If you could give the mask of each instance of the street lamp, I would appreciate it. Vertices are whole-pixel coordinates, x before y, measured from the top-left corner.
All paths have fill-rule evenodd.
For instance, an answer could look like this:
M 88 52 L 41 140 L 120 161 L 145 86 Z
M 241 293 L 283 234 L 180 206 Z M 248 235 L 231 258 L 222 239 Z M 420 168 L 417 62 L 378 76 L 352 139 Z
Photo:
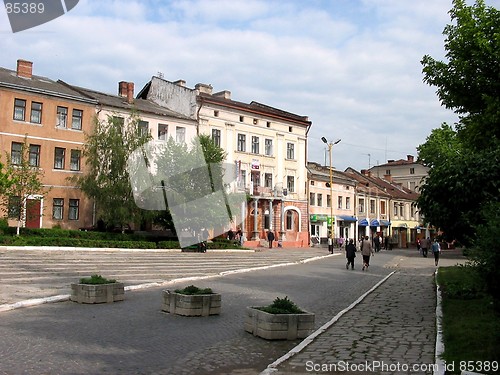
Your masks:
M 329 156 L 330 181 L 329 183 L 330 187 L 330 204 L 331 208 L 330 217 L 331 224 L 330 235 L 330 240 L 332 242 L 328 244 L 331 245 L 331 249 L 329 245 L 329 249 L 332 253 L 333 251 L 334 227 L 333 214 L 333 182 L 332 159 L 332 147 L 337 144 L 342 140 L 340 139 L 336 140 L 338 141 L 332 142 L 328 142 L 328 141 L 324 136 L 320 139 L 328 146 Z

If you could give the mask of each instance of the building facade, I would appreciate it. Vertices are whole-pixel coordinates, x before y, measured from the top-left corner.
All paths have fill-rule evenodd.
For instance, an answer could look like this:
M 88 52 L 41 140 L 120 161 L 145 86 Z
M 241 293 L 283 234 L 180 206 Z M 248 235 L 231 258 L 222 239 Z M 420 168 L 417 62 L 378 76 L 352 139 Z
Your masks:
M 66 229 L 76 229 L 88 226 L 92 224 L 91 203 L 69 178 L 86 172 L 82 157 L 82 147 L 84 143 L 84 132 L 91 130 L 92 119 L 95 113 L 95 101 L 59 82 L 33 74 L 33 62 L 18 59 L 16 70 L 0 68 L 0 151 L 3 157 L 7 152 L 14 166 L 19 159 L 21 146 L 26 138 L 29 149 L 29 161 L 30 165 L 43 171 L 42 182 L 47 193 L 43 196 L 27 197 L 29 201 L 29 212 L 23 226 L 34 228 L 51 228 L 56 226 Z M 17 226 L 17 217 L 9 217 L 9 225 Z
M 381 178 L 388 177 L 393 181 L 400 184 L 404 187 L 415 192 L 419 192 L 419 187 L 423 182 L 424 178 L 427 176 L 429 168 L 414 160 L 414 156 L 410 155 L 407 155 L 407 159 L 394 160 L 390 160 L 385 164 L 380 165 L 370 168 L 371 175 Z
M 140 92 L 139 97 L 150 99 L 160 105 L 185 115 L 197 121 L 197 134 L 210 135 L 215 143 L 227 152 L 225 163 L 233 169 L 234 179 L 230 189 L 236 192 L 247 192 L 248 202 L 233 219 L 234 223 L 242 223 L 240 228 L 227 228 L 235 230 L 242 229 L 248 245 L 256 245 L 266 240 L 268 231 L 273 231 L 281 246 L 308 246 L 309 238 L 306 188 L 307 184 L 306 158 L 307 152 L 307 134 L 311 124 L 307 117 L 297 115 L 256 102 L 246 103 L 233 100 L 230 92 L 226 90 L 214 93 L 211 85 L 197 84 L 194 89 L 187 88 L 183 80 L 170 82 L 154 76 Z

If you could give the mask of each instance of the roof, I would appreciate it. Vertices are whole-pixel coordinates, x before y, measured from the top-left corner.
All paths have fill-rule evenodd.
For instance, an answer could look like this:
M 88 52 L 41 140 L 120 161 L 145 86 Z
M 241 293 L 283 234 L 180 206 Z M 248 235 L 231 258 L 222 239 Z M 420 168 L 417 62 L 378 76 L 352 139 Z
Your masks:
M 15 90 L 27 91 L 32 93 L 48 95 L 70 100 L 82 101 L 91 104 L 96 104 L 95 100 L 62 83 L 63 82 L 52 80 L 46 77 L 36 75 L 32 75 L 31 78 L 19 77 L 15 71 L 0 67 L 0 87 L 3 87 Z
M 158 105 L 152 101 L 147 99 L 134 99 L 132 103 L 128 102 L 126 97 L 118 95 L 109 94 L 81 87 L 70 85 L 64 82 L 60 81 L 64 84 L 74 89 L 88 97 L 95 99 L 101 105 L 128 111 L 136 110 L 140 113 L 147 113 L 162 116 L 173 117 L 179 119 L 185 119 L 190 120 L 189 118 L 181 114 Z
M 327 166 L 323 166 L 317 163 L 313 162 L 307 162 L 306 168 L 309 174 L 319 180 L 328 182 L 330 177 L 330 168 Z M 335 183 L 342 183 L 350 185 L 355 185 L 356 181 L 350 174 L 340 171 L 332 169 L 332 177 Z

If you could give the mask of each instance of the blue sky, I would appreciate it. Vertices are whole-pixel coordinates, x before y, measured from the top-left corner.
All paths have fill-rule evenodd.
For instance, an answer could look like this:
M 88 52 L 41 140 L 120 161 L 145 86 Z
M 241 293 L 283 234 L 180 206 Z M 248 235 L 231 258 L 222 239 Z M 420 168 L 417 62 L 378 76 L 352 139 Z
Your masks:
M 425 53 L 442 60 L 444 54 L 442 30 L 450 20 L 448 13 L 452 6 L 451 0 L 313 0 L 309 1 L 265 0 L 80 0 L 79 4 L 65 15 L 38 27 L 12 34 L 6 13 L 0 10 L 0 66 L 14 70 L 18 57 L 33 61 L 35 74 L 110 93 L 117 93 L 119 80 L 134 81 L 137 93 L 151 77 L 161 71 L 167 80 L 184 79 L 189 87 L 202 83 L 212 84 L 215 91 L 230 90 L 234 100 L 249 102 L 253 100 L 300 115 L 308 116 L 313 123 L 309 136 L 309 160 L 324 163 L 325 149 L 320 137 L 343 140 L 333 148 L 333 165 L 341 171 L 350 166 L 359 169 L 416 154 L 416 147 L 425 141 L 431 130 L 443 122 L 454 123 L 457 116 L 441 107 L 433 87 L 424 85 L 420 61 Z M 500 0 L 486 0 L 486 4 L 499 8 Z

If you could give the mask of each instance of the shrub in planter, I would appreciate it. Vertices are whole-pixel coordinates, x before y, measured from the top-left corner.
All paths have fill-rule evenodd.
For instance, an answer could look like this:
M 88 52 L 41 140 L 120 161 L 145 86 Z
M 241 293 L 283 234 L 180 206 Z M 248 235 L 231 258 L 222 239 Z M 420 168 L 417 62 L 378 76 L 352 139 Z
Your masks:
M 212 291 L 212 289 L 208 288 L 201 289 L 193 285 L 191 285 L 182 289 L 176 289 L 175 291 L 165 290 L 163 292 L 163 296 L 162 311 L 184 316 L 203 316 L 216 315 L 220 314 L 221 308 L 221 295 Z
M 100 275 L 95 274 L 88 278 L 81 278 L 79 283 L 71 284 L 71 292 L 70 300 L 75 302 L 91 304 L 100 303 L 109 303 L 124 300 L 124 284 L 112 279 L 105 278 Z
M 278 297 L 269 306 L 255 307 L 248 307 L 244 326 L 246 331 L 264 339 L 273 340 L 292 340 L 307 337 L 314 328 L 315 314 L 307 312 L 301 309 L 287 297 L 283 298 Z

